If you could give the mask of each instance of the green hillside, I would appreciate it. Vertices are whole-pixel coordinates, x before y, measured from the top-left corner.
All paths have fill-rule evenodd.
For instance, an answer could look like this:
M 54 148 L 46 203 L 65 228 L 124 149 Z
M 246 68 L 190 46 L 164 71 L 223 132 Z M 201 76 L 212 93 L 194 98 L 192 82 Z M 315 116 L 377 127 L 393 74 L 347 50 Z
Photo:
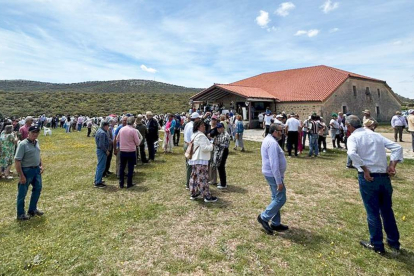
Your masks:
M 98 116 L 107 115 L 110 113 L 121 113 L 125 112 L 134 113 L 140 113 L 150 110 L 157 113 L 185 111 L 189 109 L 189 97 L 200 91 L 201 89 L 183 87 L 159 82 L 143 80 L 132 80 L 89 82 L 70 84 L 57 84 L 18 80 L 13 81 L 0 81 L 0 114 L 7 117 L 16 116 L 24 116 L 31 115 L 36 116 L 44 113 L 48 116 L 58 114 L 81 114 L 89 116 Z

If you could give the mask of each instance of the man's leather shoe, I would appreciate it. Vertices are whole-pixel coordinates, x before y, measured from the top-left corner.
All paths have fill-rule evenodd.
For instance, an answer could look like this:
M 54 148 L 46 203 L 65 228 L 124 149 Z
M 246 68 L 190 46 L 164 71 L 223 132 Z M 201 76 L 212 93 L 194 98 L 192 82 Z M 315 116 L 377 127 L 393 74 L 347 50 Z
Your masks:
M 272 230 L 279 232 L 285 231 L 289 229 L 290 228 L 286 225 L 281 224 L 277 226 L 272 225 L 270 226 Z
M 262 219 L 260 213 L 257 219 L 259 223 L 260 223 L 267 234 L 272 235 L 273 235 L 273 231 L 269 225 L 268 222 L 267 222 Z
M 130 185 L 125 188 L 131 188 L 137 185 L 134 183 Z
M 40 216 L 41 216 L 45 213 L 37 209 L 34 211 L 29 211 L 28 214 L 30 217 L 34 217 L 35 215 Z
M 25 220 L 29 220 L 30 218 L 31 217 L 25 214 L 24 214 L 22 215 L 21 215 L 17 217 L 17 220 L 21 220 L 21 221 Z
M 379 249 L 374 247 L 370 242 L 364 241 L 360 241 L 360 244 L 366 248 L 372 250 L 377 253 L 381 255 L 385 254 L 385 249 Z

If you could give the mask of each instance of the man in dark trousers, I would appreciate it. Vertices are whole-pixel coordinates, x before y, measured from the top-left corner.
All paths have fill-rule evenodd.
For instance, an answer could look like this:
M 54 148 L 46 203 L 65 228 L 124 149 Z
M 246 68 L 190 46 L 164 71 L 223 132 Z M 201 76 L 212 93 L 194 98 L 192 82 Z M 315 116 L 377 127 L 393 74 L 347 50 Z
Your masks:
M 136 124 L 136 128 L 140 133 L 142 137 L 142 140 L 139 146 L 139 149 L 140 159 L 142 163 L 147 163 L 149 162 L 147 158 L 146 159 L 145 147 L 145 143 L 148 132 L 148 130 L 146 126 L 142 123 L 143 116 L 142 115 L 138 115 L 137 117 Z
M 107 133 L 109 127 L 109 123 L 105 121 L 102 121 L 101 126 L 98 130 L 95 135 L 95 140 L 97 148 L 96 153 L 97 151 L 97 157 L 98 161 L 96 171 L 94 184 L 96 189 L 97 188 L 105 188 L 106 186 L 102 178 L 105 170 L 107 157 L 110 154 L 109 149 L 109 139 Z
M 394 251 L 400 251 L 399 233 L 392 207 L 392 197 L 393 189 L 391 183 L 391 176 L 394 176 L 396 172 L 395 168 L 398 162 L 403 161 L 403 150 L 400 145 L 386 138 L 381 135 L 363 127 L 360 120 L 357 116 L 351 115 L 346 118 L 346 123 L 351 134 L 348 140 L 348 149 L 347 153 L 351 160 L 353 165 L 358 171 L 358 177 L 360 192 L 366 211 L 369 231 L 370 235 L 370 241 L 360 241 L 361 245 L 380 254 L 385 254 L 383 238 L 383 227 L 386 233 L 388 246 Z M 387 164 L 387 157 L 385 148 L 391 151 L 389 164 Z
M 147 137 L 146 135 L 148 149 L 149 155 L 149 160 L 154 161 L 155 159 L 155 152 L 154 143 L 158 141 L 159 138 L 158 133 L 159 127 L 158 123 L 153 117 L 153 115 L 151 111 L 146 111 L 146 116 L 148 121 L 147 125 L 148 131 Z
M 17 220 L 27 220 L 36 215 L 42 216 L 43 212 L 36 208 L 42 189 L 42 179 L 41 175 L 43 171 L 43 164 L 40 155 L 40 147 L 37 139 L 40 129 L 38 126 L 31 126 L 28 130 L 28 137 L 19 143 L 15 156 L 15 166 L 19 176 L 17 200 Z M 26 215 L 24 206 L 25 202 L 25 198 L 30 185 L 33 187 L 28 211 L 28 215 Z

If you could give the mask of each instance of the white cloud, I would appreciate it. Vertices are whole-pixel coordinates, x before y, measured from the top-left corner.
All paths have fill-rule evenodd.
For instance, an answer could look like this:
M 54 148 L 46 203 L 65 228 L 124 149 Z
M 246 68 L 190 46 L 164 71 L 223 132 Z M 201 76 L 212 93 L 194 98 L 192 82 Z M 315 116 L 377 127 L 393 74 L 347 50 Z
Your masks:
M 295 33 L 295 36 L 307 35 L 309 37 L 313 37 L 318 35 L 319 34 L 319 30 L 315 29 L 312 29 L 308 31 L 304 30 L 300 30 Z
M 327 0 L 324 4 L 319 7 L 323 10 L 324 13 L 329 13 L 329 12 L 334 10 L 338 8 L 339 6 L 339 2 L 332 3 L 332 1 L 331 0 Z
M 296 32 L 295 36 L 298 36 L 303 35 L 308 33 L 308 32 L 304 30 L 300 30 Z
M 148 66 L 142 65 L 139 67 L 144 71 L 151 73 L 156 73 L 157 71 L 158 70 L 151 68 L 146 67 Z
M 329 32 L 332 33 L 339 31 L 339 28 L 332 28 L 332 30 L 331 28 Z
M 267 28 L 267 29 L 268 32 L 272 32 L 280 30 L 278 29 L 280 28 L 276 28 L 275 26 L 271 26 L 273 27 Z
M 291 2 L 285 2 L 280 4 L 278 9 L 274 12 L 277 14 L 284 17 L 290 14 L 288 13 L 295 8 L 295 5 Z
M 404 43 L 400 40 L 393 42 L 394 45 L 400 45 Z
M 260 14 L 256 19 L 257 24 L 261 27 L 263 28 L 267 27 L 267 25 L 270 21 L 269 17 L 269 13 L 265 11 L 261 10 L 260 9 Z

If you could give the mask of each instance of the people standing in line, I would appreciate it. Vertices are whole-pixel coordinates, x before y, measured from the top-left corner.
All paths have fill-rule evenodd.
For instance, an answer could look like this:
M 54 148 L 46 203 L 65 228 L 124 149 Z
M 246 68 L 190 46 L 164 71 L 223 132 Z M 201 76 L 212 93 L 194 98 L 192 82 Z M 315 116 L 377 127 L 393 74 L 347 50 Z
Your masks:
M 202 195 L 204 199 L 204 202 L 217 202 L 217 197 L 212 196 L 209 188 L 208 179 L 208 164 L 210 160 L 213 146 L 210 142 L 205 134 L 205 123 L 201 120 L 194 122 L 193 129 L 193 133 L 191 137 L 191 141 L 193 141 L 193 154 L 191 159 L 188 163 L 192 166 L 192 170 L 189 183 L 191 196 L 190 199 L 194 200 L 198 198 L 198 196 Z
M 407 118 L 408 124 L 408 132 L 410 132 L 412 137 L 412 150 L 414 153 L 414 108 L 413 110 L 409 110 L 409 114 Z
M 313 114 L 310 120 L 308 120 L 308 125 L 310 141 L 309 146 L 309 152 L 308 157 L 312 157 L 313 154 L 316 158 L 319 154 L 319 150 L 318 143 L 319 136 L 318 132 L 323 128 L 319 121 L 319 117 L 317 115 Z
M 340 139 L 339 135 L 340 131 L 340 126 L 337 119 L 338 115 L 336 113 L 332 113 L 332 118 L 330 122 L 331 133 L 331 137 L 333 146 L 333 148 L 337 148 L 342 149 L 342 148 L 340 145 Z
M 145 143 L 148 132 L 148 130 L 146 126 L 144 125 L 142 121 L 143 117 L 142 115 L 138 115 L 135 124 L 136 122 L 136 128 L 140 133 L 142 137 L 141 143 L 140 143 L 139 147 L 139 151 L 140 159 L 142 163 L 147 163 L 149 162 L 147 158 L 146 159 L 145 147 Z
M 133 116 L 127 117 L 127 126 L 121 128 L 117 136 L 116 135 L 116 140 L 119 144 L 120 155 L 121 159 L 119 182 L 119 187 L 124 189 L 124 178 L 126 165 L 128 164 L 127 184 L 126 188 L 130 188 L 136 185 L 136 184 L 132 182 L 134 170 L 134 166 L 136 163 L 136 148 L 139 147 L 141 141 L 140 140 L 137 131 L 133 126 L 135 119 Z
M 214 154 L 212 154 L 211 157 L 208 167 L 209 177 L 208 179 L 209 185 L 217 185 L 217 167 L 212 165 L 213 161 Z M 207 138 L 210 140 L 214 140 L 217 135 L 219 134 L 217 128 L 217 116 L 215 115 L 214 114 L 211 118 L 210 126 L 211 124 L 210 130 L 207 134 Z
M 10 174 L 10 170 L 14 160 L 14 156 L 15 146 L 18 140 L 16 136 L 13 132 L 13 126 L 11 125 L 6 125 L 6 126 L 0 137 L 0 169 L 4 175 L 5 179 L 13 179 L 13 178 Z
M 404 116 L 403 117 L 400 111 L 396 111 L 395 115 L 392 117 L 391 121 L 391 125 L 394 131 L 394 139 L 396 143 L 397 141 L 397 136 L 398 134 L 399 141 L 402 142 L 403 142 L 402 137 L 404 128 L 407 128 L 407 122 Z
M 164 138 L 163 145 L 164 153 L 172 153 L 172 149 L 174 145 L 173 140 L 174 133 L 175 129 L 176 121 L 173 114 L 168 114 L 168 118 L 164 129 Z
M 37 126 L 31 126 L 28 131 L 29 131 L 27 138 L 20 142 L 17 148 L 15 156 L 15 165 L 19 178 L 17 200 L 17 220 L 27 220 L 36 215 L 41 217 L 44 213 L 37 208 L 38 200 L 39 200 L 42 188 L 42 179 L 41 175 L 44 169 L 42 160 L 40 154 L 40 147 L 37 138 L 41 129 Z M 30 185 L 32 185 L 32 192 L 27 215 L 25 212 L 25 199 Z
M 284 180 L 284 175 L 286 170 L 287 164 L 285 157 L 284 152 L 279 145 L 278 142 L 282 137 L 284 129 L 283 125 L 277 124 L 270 124 L 269 133 L 262 142 L 261 150 L 262 162 L 262 172 L 270 188 L 271 194 L 271 202 L 263 212 L 258 216 L 257 220 L 262 226 L 266 233 L 272 235 L 274 231 L 283 231 L 288 230 L 288 226 L 281 224 L 281 219 L 280 210 L 286 202 L 286 190 Z
M 302 142 L 302 132 L 303 126 L 302 122 L 299 118 L 299 115 L 297 114 L 295 114 L 295 118 L 299 121 L 300 127 L 299 131 L 298 132 L 298 150 L 299 154 L 302 154 L 304 148 Z
M 217 189 L 223 189 L 227 188 L 227 182 L 226 171 L 225 167 L 227 158 L 229 153 L 230 137 L 226 130 L 224 125 L 222 123 L 218 123 L 216 127 L 218 134 L 214 139 L 213 146 L 214 144 L 213 156 L 211 164 L 211 167 L 213 167 L 213 170 L 217 170 L 219 175 L 220 181 L 217 185 Z
M 92 120 L 88 120 L 87 125 L 87 137 L 91 137 L 90 136 L 92 128 L 93 125 Z
M 298 132 L 302 130 L 300 124 L 299 120 L 298 120 L 294 117 L 295 113 L 292 113 L 286 123 L 287 142 L 288 156 L 291 157 L 292 155 L 292 150 L 294 147 L 294 153 L 297 158 L 298 154 Z
M 360 192 L 367 214 L 367 218 L 370 237 L 370 241 L 361 241 L 360 244 L 369 249 L 371 249 L 380 254 L 384 254 L 385 250 L 383 240 L 382 223 L 387 235 L 387 243 L 393 250 L 400 251 L 400 237 L 392 207 L 392 189 L 390 177 L 395 175 L 396 164 L 403 161 L 403 150 L 400 145 L 370 130 L 363 128 L 360 120 L 357 116 L 351 115 L 347 117 L 346 122 L 351 133 L 348 142 L 348 154 L 358 171 L 358 177 Z M 385 149 L 391 150 L 390 163 L 387 165 L 387 157 Z
M 318 148 L 319 152 L 321 152 L 325 153 L 326 151 L 326 138 L 329 134 L 329 130 L 325 123 L 323 118 L 321 116 L 320 120 L 322 127 L 323 128 L 318 131 L 319 138 L 318 136 Z M 323 149 L 322 147 L 323 145 Z
M 110 144 L 109 138 L 107 132 L 109 128 L 109 123 L 105 121 L 102 121 L 101 126 L 97 131 L 95 135 L 95 141 L 97 148 L 96 152 L 97 154 L 97 164 L 94 183 L 94 188 L 104 188 L 106 187 L 105 183 L 102 179 L 106 168 L 107 156 L 110 154 L 109 149 L 109 142 Z
M 70 116 L 67 116 L 67 118 L 65 122 L 66 133 L 69 133 L 71 129 L 71 124 L 72 124 Z
M 310 116 L 305 120 L 303 121 L 302 128 L 302 145 L 303 149 L 305 149 L 306 143 L 306 137 L 310 137 L 307 135 L 309 134 L 308 131 L 309 131 L 308 127 L 308 123 L 311 118 L 311 116 Z
M 34 120 L 33 121 L 33 117 L 29 116 L 28 115 L 25 119 L 25 125 L 19 128 L 20 135 L 20 139 L 21 141 L 27 138 L 29 134 L 29 129 L 32 125 Z
M 193 112 L 190 117 L 190 121 L 185 125 L 184 130 L 184 151 L 185 153 L 187 149 L 189 144 L 192 140 L 192 136 L 193 132 L 194 122 L 199 121 L 200 121 L 200 116 L 197 112 Z M 190 161 L 186 158 L 185 157 L 186 171 L 186 189 L 189 189 L 189 183 L 192 170 L 192 166 L 188 163 Z
M 108 150 L 110 154 L 106 156 L 108 157 L 107 158 L 105 168 L 103 175 L 103 177 L 107 177 L 112 174 L 114 173 L 110 171 L 110 168 L 113 154 L 114 146 L 113 148 L 114 132 L 115 119 L 111 119 L 107 122 L 109 123 L 109 127 L 107 133 L 109 141 L 109 148 Z
M 364 114 L 362 122 L 364 122 L 364 121 L 369 119 L 373 121 L 373 123 L 371 127 L 371 128 L 374 132 L 375 130 L 378 126 L 378 122 L 371 116 L 370 110 L 367 110 L 367 109 L 362 112 Z
M 181 116 L 177 113 L 174 118 L 175 122 L 173 137 L 173 141 L 175 146 L 179 146 L 181 128 L 182 128 Z
M 265 114 L 264 121 L 265 135 L 266 137 L 269 132 L 269 129 L 272 122 L 273 118 L 271 111 L 268 109 L 267 109 Z
M 116 157 L 116 175 L 119 180 L 120 172 L 120 168 L 121 160 L 119 147 L 119 143 L 114 138 L 113 143 L 114 154 Z M 120 122 L 121 122 L 115 130 L 114 133 L 113 137 L 116 138 L 120 130 L 127 125 L 127 118 L 126 116 L 122 116 Z
M 243 124 L 242 117 L 241 115 L 237 115 L 237 122 L 235 128 L 235 144 L 234 151 L 235 149 L 236 151 L 239 146 L 241 148 L 241 152 L 243 152 L 245 151 L 243 138 L 244 128 Z
M 159 127 L 158 123 L 153 117 L 153 115 L 151 111 L 146 111 L 146 116 L 148 120 L 147 125 L 148 133 L 146 138 L 147 140 L 147 144 L 149 155 L 149 160 L 154 161 L 155 159 L 155 152 L 154 143 L 158 141 L 159 137 L 158 133 L 159 129 Z

